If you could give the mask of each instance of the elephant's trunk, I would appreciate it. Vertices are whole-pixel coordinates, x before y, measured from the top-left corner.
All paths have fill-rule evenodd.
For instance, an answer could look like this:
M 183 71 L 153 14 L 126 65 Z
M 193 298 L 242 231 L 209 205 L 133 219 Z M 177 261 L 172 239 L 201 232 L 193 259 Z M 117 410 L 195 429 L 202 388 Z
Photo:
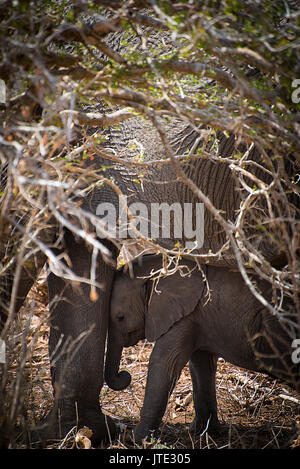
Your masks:
M 119 368 L 123 347 L 123 341 L 120 335 L 113 331 L 113 327 L 109 327 L 108 341 L 105 365 L 105 380 L 107 384 L 111 389 L 116 390 L 122 390 L 129 386 L 131 379 L 131 375 L 127 371 L 123 371 L 119 372 Z

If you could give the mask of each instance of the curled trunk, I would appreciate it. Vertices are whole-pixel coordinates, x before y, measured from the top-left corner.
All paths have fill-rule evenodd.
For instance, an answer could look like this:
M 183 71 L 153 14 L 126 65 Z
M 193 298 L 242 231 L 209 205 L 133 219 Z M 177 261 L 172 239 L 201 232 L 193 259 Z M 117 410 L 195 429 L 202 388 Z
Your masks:
M 111 327 L 109 327 L 108 341 L 105 365 L 105 380 L 107 384 L 111 389 L 116 390 L 122 390 L 129 386 L 131 380 L 131 376 L 126 370 L 119 372 L 119 367 L 122 354 L 123 346 L 123 342 L 122 338 L 119 334 L 115 333 Z

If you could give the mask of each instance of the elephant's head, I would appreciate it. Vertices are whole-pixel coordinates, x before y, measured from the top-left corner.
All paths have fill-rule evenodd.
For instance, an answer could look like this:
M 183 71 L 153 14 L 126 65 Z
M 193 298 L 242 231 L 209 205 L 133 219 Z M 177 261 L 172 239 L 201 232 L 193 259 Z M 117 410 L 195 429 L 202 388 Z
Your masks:
M 126 371 L 118 372 L 123 347 L 135 345 L 140 340 L 145 338 L 145 314 L 147 291 L 147 280 L 136 278 L 131 279 L 129 275 L 122 271 L 116 273 L 112 290 L 110 306 L 109 331 L 105 369 L 105 379 L 110 388 L 117 390 L 121 390 L 127 387 L 131 381 L 131 375 Z
M 145 338 L 145 321 L 147 290 L 148 284 L 147 279 L 133 278 L 132 280 L 127 273 L 119 272 L 115 277 L 112 293 L 110 307 L 110 327 L 120 336 L 123 346 L 126 347 L 134 345 L 140 340 Z
M 203 293 L 204 287 L 203 275 L 192 262 L 188 261 L 183 262 L 190 270 L 194 269 L 190 276 L 184 276 L 178 271 L 170 276 L 161 278 L 157 284 L 148 277 L 152 269 L 155 271 L 162 267 L 160 256 L 145 256 L 141 265 L 134 263 L 134 275 L 132 279 L 129 272 L 120 271 L 116 273 L 113 286 L 110 307 L 109 336 L 107 350 L 105 370 L 105 380 L 112 389 L 119 390 L 123 389 L 129 385 L 131 380 L 130 374 L 126 371 L 118 372 L 123 347 L 134 345 L 140 340 L 145 338 L 150 341 L 155 341 L 172 327 L 174 323 L 193 312 Z

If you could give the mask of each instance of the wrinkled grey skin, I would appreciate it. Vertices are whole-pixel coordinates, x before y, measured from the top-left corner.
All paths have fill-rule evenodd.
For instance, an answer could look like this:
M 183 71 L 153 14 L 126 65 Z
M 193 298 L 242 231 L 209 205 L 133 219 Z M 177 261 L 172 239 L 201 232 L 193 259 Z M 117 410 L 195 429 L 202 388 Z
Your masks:
M 145 338 L 156 342 L 150 358 L 145 396 L 140 418 L 140 422 L 135 431 L 136 440 L 140 441 L 158 428 L 164 413 L 170 395 L 183 367 L 189 362 L 193 387 L 193 398 L 195 409 L 195 418 L 191 426 L 194 431 L 199 432 L 207 428 L 214 431 L 218 426 L 215 378 L 217 359 L 221 357 L 233 364 L 253 371 L 262 371 L 295 385 L 293 365 L 291 361 L 291 340 L 285 333 L 276 317 L 270 314 L 252 294 L 239 273 L 225 268 L 209 266 L 203 267 L 211 290 L 211 299 L 205 306 L 207 289 L 203 279 L 203 275 L 196 267 L 191 276 L 183 277 L 178 273 L 160 280 L 157 287 L 159 294 L 152 290 L 153 280 L 138 278 L 149 274 L 152 268 L 155 271 L 161 267 L 161 257 L 145 256 L 141 265 L 134 264 L 134 278 L 122 271 L 116 274 L 111 297 L 109 335 L 105 372 L 105 378 L 108 385 L 119 391 L 130 384 L 130 375 L 127 371 L 118 372 L 123 347 L 130 346 Z M 257 279 L 257 286 L 265 297 L 270 297 L 270 285 Z M 181 262 L 194 270 L 196 265 L 186 260 Z M 263 356 L 259 361 L 258 355 Z

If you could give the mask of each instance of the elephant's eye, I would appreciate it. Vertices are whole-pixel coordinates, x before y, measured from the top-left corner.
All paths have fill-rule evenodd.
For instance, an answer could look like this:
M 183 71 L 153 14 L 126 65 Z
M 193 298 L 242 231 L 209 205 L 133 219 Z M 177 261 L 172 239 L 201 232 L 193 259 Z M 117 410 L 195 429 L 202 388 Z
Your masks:
M 124 315 L 122 314 L 123 315 L 119 315 L 117 318 L 118 322 L 120 322 L 124 321 Z

